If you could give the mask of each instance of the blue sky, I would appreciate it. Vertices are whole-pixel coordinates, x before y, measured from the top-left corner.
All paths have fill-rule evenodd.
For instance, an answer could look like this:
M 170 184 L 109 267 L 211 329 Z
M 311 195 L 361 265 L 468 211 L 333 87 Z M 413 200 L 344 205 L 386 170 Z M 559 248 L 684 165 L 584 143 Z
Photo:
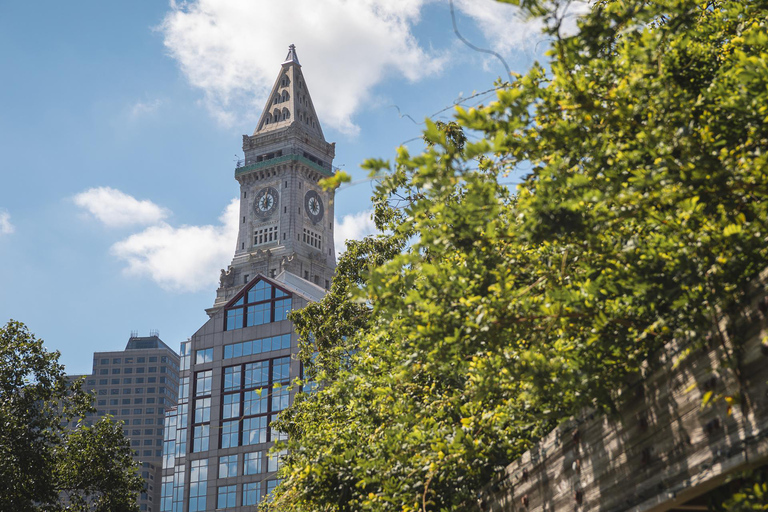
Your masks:
M 465 47 L 453 34 L 447 0 L 193 0 L 184 4 L 152 1 L 118 2 L 83 0 L 72 2 L 0 0 L 0 322 L 12 318 L 26 323 L 52 349 L 59 350 L 69 373 L 90 372 L 93 351 L 122 349 L 133 329 L 144 335 L 156 328 L 165 342 L 175 348 L 207 320 L 203 309 L 213 304 L 219 272 L 233 257 L 235 238 L 227 218 L 238 193 L 233 164 L 241 152 L 242 134 L 251 134 L 290 43 L 294 43 L 327 140 L 338 144 L 335 163 L 361 183 L 339 190 L 336 198 L 337 236 L 361 237 L 372 229 L 368 215 L 371 186 L 358 164 L 368 157 L 392 158 L 397 145 L 419 136 L 421 127 L 395 109 L 419 122 L 463 97 L 492 88 L 494 80 L 505 71 L 498 60 Z M 476 44 L 500 52 L 513 70 L 523 71 L 546 49 L 535 23 L 522 22 L 512 8 L 486 0 L 456 0 L 458 22 L 463 35 Z M 486 94 L 465 104 L 491 101 Z M 408 144 L 413 152 L 421 146 L 417 140 Z

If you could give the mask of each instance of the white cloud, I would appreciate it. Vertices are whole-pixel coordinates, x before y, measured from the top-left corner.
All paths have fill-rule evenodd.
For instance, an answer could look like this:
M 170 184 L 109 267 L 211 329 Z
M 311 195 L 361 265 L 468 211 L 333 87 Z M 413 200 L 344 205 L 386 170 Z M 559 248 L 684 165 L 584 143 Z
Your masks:
M 144 116 L 154 114 L 159 109 L 163 102 L 159 98 L 151 101 L 137 101 L 130 109 L 130 116 L 133 120 Z
M 133 197 L 118 190 L 108 187 L 98 187 L 89 189 L 73 197 L 74 203 L 87 211 L 98 220 L 109 227 L 122 227 L 126 226 L 155 224 L 166 218 L 169 212 L 148 200 L 138 200 Z
M 148 276 L 164 289 L 181 292 L 193 292 L 216 287 L 220 269 L 226 267 L 232 255 L 237 238 L 238 226 L 239 200 L 234 198 L 219 218 L 220 225 L 184 226 L 176 228 L 164 223 L 149 227 L 113 245 L 110 252 L 127 263 L 126 274 L 136 276 Z
M 10 221 L 10 214 L 6 211 L 0 211 L 0 235 L 11 234 L 15 232 L 15 228 Z
M 526 20 L 518 9 L 508 4 L 501 3 L 494 0 L 456 0 L 456 7 L 462 12 L 474 20 L 493 50 L 507 57 L 513 50 L 522 48 L 529 49 L 542 39 L 541 30 L 544 24 L 539 20 Z
M 289 44 L 295 43 L 300 60 L 305 64 L 305 73 L 314 102 L 323 123 L 347 133 L 357 132 L 351 116 L 371 97 L 371 88 L 394 71 L 410 81 L 438 72 L 447 61 L 447 55 L 421 49 L 411 30 L 419 20 L 422 6 L 430 0 L 241 0 L 193 0 L 182 2 L 171 1 L 171 9 L 160 26 L 166 46 L 192 84 L 204 91 L 208 108 L 222 122 L 231 123 L 245 110 L 252 121 L 260 114 Z
M 366 236 L 377 232 L 376 226 L 372 219 L 372 210 L 367 210 L 351 215 L 345 215 L 341 221 L 335 218 L 334 235 L 334 241 L 337 257 L 346 249 L 346 240 L 361 240 Z
M 456 0 L 458 9 L 474 20 L 493 50 L 505 56 L 509 56 L 516 50 L 535 51 L 538 44 L 546 39 L 542 31 L 544 24 L 540 18 L 528 19 L 523 15 L 521 10 L 510 5 L 493 0 Z M 561 35 L 565 36 L 576 32 L 576 20 L 580 14 L 585 13 L 589 7 L 587 2 L 576 0 L 567 4 L 561 15 L 564 21 L 561 27 Z

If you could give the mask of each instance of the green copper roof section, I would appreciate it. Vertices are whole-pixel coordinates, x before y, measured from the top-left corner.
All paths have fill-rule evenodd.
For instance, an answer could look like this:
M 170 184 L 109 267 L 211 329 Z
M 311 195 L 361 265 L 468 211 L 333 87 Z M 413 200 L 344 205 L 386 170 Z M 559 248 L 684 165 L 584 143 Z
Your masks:
M 251 164 L 241 167 L 236 168 L 235 173 L 235 177 L 254 171 L 271 167 L 277 164 L 292 161 L 301 163 L 317 171 L 326 176 L 332 176 L 333 174 L 332 170 L 325 168 L 314 162 L 300 155 L 290 154 Z

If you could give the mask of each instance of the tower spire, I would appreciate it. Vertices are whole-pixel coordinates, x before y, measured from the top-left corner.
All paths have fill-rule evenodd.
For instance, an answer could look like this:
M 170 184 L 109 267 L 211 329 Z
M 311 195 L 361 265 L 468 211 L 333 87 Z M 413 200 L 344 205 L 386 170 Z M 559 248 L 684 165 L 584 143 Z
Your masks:
M 283 64 L 295 63 L 296 64 L 300 66 L 300 63 L 297 56 L 295 44 L 290 44 L 289 47 L 289 51 Z
M 288 53 L 275 82 L 253 135 L 275 131 L 285 128 L 294 127 L 313 137 L 325 140 L 309 91 L 305 82 L 294 44 L 290 44 Z

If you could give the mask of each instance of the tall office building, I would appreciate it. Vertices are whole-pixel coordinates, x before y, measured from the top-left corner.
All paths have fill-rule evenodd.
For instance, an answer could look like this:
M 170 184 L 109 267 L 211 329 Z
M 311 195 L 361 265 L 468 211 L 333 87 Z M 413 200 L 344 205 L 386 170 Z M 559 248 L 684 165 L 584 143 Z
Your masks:
M 154 334 L 147 337 L 131 336 L 124 351 L 94 352 L 92 374 L 83 376 L 69 376 L 70 379 L 85 377 L 83 389 L 92 391 L 95 396 L 96 413 L 86 418 L 87 422 L 96 422 L 101 416 L 112 415 L 115 421 L 124 423 L 123 429 L 133 448 L 136 460 L 142 462 L 141 475 L 146 483 L 145 491 L 138 496 L 140 511 L 159 512 L 162 451 L 165 411 L 176 405 L 179 377 L 179 356 Z
M 317 181 L 331 175 L 335 146 L 325 141 L 293 44 L 282 66 L 253 136 L 243 136 L 244 159 L 235 170 L 235 178 L 240 184 L 240 228 L 231 265 L 222 272 L 214 306 L 206 311 L 210 318 L 181 348 L 181 376 L 178 408 L 168 414 L 164 452 L 162 512 L 192 512 L 217 509 L 252 510 L 274 488 L 279 459 L 265 455 L 279 435 L 269 425 L 294 397 L 285 385 L 301 374 L 296 335 L 286 313 L 323 297 L 336 267 L 333 240 L 333 192 L 321 190 Z

